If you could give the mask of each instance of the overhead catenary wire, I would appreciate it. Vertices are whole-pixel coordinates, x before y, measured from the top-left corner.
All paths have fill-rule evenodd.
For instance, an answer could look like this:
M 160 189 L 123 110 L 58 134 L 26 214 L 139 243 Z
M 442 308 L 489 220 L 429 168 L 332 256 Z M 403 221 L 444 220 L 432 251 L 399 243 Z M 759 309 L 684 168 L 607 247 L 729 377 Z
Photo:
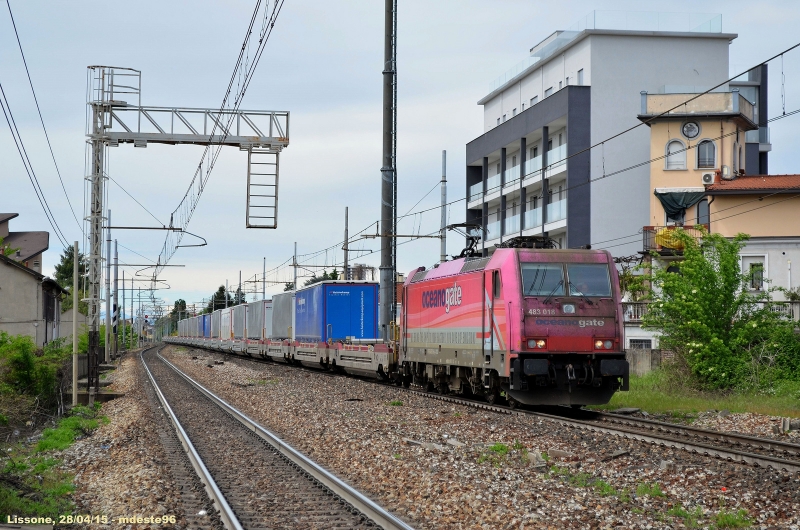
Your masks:
M 43 118 L 36 94 L 33 85 L 30 73 L 21 43 L 13 15 L 10 4 L 10 0 L 6 0 L 7 6 L 18 45 L 29 83 L 48 146 L 61 186 L 68 204 L 79 230 L 84 233 L 83 227 L 78 219 L 70 200 L 69 196 L 66 190 L 63 179 L 60 172 L 49 137 Z
M 50 224 L 53 229 L 56 236 L 65 249 L 69 246 L 68 240 L 63 234 L 56 221 L 42 190 L 34 171 L 15 121 L 7 98 L 0 81 L 0 104 L 7 122 L 17 149 L 35 193 Z

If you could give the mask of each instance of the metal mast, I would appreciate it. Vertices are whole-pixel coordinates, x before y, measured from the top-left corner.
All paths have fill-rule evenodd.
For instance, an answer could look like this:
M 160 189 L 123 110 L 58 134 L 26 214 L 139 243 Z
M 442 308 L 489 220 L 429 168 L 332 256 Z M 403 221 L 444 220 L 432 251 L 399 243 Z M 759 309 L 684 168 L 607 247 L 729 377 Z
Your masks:
M 348 257 L 349 259 L 348 252 L 349 249 L 348 244 L 349 239 L 348 228 L 348 207 L 345 208 L 345 219 L 344 242 L 343 250 L 344 252 L 344 263 L 343 280 L 349 280 L 349 276 L 348 272 L 349 268 Z
M 446 217 L 447 192 L 446 177 L 446 151 L 442 150 L 442 169 L 441 192 L 441 213 L 440 234 L 441 238 L 440 242 L 441 246 L 440 255 L 440 260 L 443 264 L 447 260 L 446 245 L 446 226 L 447 222 Z
M 381 223 L 380 308 L 380 326 L 382 338 L 387 341 L 392 338 L 389 332 L 389 324 L 395 320 L 396 304 L 395 298 L 396 256 L 396 201 L 397 192 L 396 171 L 396 108 L 397 86 L 396 57 L 396 23 L 397 7 L 396 0 L 385 0 L 385 29 L 383 83 L 383 139 Z
M 106 324 L 105 333 L 105 350 L 104 362 L 109 363 L 111 359 L 111 346 L 112 318 L 111 295 L 111 215 L 111 210 L 108 209 L 107 217 L 106 240 L 106 265 L 105 288 L 105 320 Z

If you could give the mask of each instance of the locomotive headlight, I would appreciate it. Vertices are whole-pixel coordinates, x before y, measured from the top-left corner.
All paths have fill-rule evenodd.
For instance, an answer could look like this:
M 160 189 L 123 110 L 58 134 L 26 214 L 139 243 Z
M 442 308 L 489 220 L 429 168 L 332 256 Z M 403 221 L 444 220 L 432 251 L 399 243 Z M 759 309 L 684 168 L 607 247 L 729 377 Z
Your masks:
M 603 341 L 599 340 L 597 340 L 594 345 L 595 347 L 595 349 L 602 349 L 603 345 Z
M 563 304 L 562 309 L 564 314 L 574 314 L 576 310 L 575 305 L 573 304 Z
M 543 339 L 529 339 L 527 345 L 528 343 L 528 348 L 532 348 L 531 349 L 535 348 L 544 349 L 546 346 L 546 341 Z
M 604 341 L 603 345 L 605 349 L 611 349 L 613 344 L 612 341 L 608 340 Z

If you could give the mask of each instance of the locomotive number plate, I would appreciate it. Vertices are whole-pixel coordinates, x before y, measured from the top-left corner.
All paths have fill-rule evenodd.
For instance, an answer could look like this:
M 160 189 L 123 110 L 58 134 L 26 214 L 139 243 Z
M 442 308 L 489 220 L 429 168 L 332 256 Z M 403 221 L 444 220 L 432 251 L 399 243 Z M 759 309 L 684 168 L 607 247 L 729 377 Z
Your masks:
M 528 311 L 528 315 L 554 315 L 558 314 L 556 309 L 544 309 L 536 308 L 534 309 L 529 309 Z

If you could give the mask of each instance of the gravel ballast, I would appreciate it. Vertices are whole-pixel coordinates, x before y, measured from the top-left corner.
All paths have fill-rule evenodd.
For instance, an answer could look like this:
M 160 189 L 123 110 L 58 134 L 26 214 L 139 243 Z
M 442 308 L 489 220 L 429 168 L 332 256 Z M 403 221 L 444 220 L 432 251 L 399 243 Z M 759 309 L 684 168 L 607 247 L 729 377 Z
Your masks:
M 679 528 L 695 520 L 702 528 L 718 522 L 717 517 L 745 519 L 745 512 L 757 528 L 800 528 L 800 477 L 786 473 L 734 464 L 606 434 L 564 428 L 540 419 L 505 415 L 418 396 L 394 387 L 275 364 L 256 363 L 243 359 L 179 347 L 167 347 L 164 355 L 195 379 L 417 528 L 444 529 L 477 528 Z M 220 366 L 211 361 L 224 359 Z

